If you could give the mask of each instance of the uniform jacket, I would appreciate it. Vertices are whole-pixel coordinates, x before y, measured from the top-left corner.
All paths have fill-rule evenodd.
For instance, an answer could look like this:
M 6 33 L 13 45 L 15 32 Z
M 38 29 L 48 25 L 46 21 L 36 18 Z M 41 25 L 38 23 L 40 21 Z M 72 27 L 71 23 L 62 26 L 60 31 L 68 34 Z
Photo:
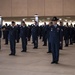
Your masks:
M 57 43 L 58 41 L 58 44 L 61 40 L 61 36 L 60 33 L 61 35 L 60 30 L 60 26 L 56 25 L 58 26 L 56 28 L 53 24 L 51 27 L 50 25 L 49 31 L 49 35 L 48 36 L 49 42 L 53 43 L 53 42 Z

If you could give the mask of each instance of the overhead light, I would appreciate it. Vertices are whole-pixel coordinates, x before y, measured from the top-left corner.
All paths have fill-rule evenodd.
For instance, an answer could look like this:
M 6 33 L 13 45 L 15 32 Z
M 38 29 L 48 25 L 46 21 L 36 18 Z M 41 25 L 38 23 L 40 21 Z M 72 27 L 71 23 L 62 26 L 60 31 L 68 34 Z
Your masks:
M 25 21 L 25 19 L 21 19 L 24 21 Z
M 66 22 L 69 20 L 65 19 Z
M 24 18 L 22 20 L 24 21 L 28 18 Z
M 71 22 L 73 21 L 71 20 L 70 20 Z
M 65 17 L 69 19 L 72 17 Z
M 42 22 L 42 20 L 38 21 L 41 22 Z
M 72 22 L 72 20 L 69 21 Z
M 59 18 L 60 22 L 62 19 L 63 18 Z
M 34 22 L 34 20 L 31 21 Z
M 47 18 L 47 20 L 50 20 L 50 18 Z

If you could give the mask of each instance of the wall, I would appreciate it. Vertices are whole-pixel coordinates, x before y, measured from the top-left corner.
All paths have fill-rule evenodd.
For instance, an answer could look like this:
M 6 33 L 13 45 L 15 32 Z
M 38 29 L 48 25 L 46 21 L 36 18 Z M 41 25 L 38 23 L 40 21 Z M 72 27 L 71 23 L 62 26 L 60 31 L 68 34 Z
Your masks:
M 11 14 L 11 0 L 0 0 L 0 15 L 6 17 L 8 17 L 9 16 L 10 18 Z
M 40 16 L 75 16 L 75 0 L 0 0 L 0 15 L 4 17 L 16 17 L 29 16 L 33 16 L 34 14 L 38 14 Z
M 73 16 L 74 15 L 75 17 L 75 0 L 64 0 L 64 8 L 63 12 L 64 10 L 64 15 L 69 15 Z

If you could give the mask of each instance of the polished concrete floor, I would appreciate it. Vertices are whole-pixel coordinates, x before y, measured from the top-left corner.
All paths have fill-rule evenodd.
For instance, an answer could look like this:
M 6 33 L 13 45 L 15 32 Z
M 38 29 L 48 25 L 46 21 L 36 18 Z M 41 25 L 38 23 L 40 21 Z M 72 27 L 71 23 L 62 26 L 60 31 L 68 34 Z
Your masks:
M 75 44 L 72 46 L 67 47 L 69 48 L 64 47 L 64 49 L 60 51 L 60 59 L 59 64 L 51 64 L 52 59 L 52 55 L 51 54 L 47 54 L 47 47 L 43 47 L 42 44 L 43 44 L 39 39 L 39 48 L 37 49 L 33 49 L 33 44 L 30 43 L 32 42 L 28 42 L 28 49 L 27 53 L 22 53 L 21 50 L 21 41 L 18 45 L 17 43 L 16 52 L 16 56 L 9 56 L 10 50 L 10 49 L 9 45 L 4 45 L 4 40 L 2 40 L 2 48 L 0 52 L 0 75 L 75 75 Z

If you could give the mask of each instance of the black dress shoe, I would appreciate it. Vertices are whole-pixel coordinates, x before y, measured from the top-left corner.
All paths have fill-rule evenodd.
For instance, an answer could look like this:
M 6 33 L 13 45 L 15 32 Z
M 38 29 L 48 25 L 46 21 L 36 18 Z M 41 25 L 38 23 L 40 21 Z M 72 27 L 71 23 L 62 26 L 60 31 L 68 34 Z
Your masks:
M 14 56 L 15 56 L 15 54 L 11 55 Z
M 62 50 L 62 47 L 58 48 Z
M 25 51 L 21 50 L 23 51 L 20 52 L 27 52 Z
M 65 45 L 65 47 L 68 47 L 68 45 Z
M 7 45 L 9 44 L 5 44 L 3 45 Z
M 51 52 L 46 52 L 49 53 L 53 53 Z
M 46 46 L 48 45 L 44 45 L 42 46 Z
M 12 53 L 8 55 L 14 55 Z
M 64 49 L 59 49 L 62 50 Z
M 15 42 L 18 43 L 20 42 Z
M 52 63 L 51 61 L 51 64 L 55 64 L 54 60 Z
M 15 56 L 15 54 L 9 54 L 9 56 Z
M 74 45 L 72 43 L 69 45 Z
M 37 49 L 37 47 L 32 48 L 35 49 Z
M 60 64 L 57 62 L 55 62 L 55 64 Z

